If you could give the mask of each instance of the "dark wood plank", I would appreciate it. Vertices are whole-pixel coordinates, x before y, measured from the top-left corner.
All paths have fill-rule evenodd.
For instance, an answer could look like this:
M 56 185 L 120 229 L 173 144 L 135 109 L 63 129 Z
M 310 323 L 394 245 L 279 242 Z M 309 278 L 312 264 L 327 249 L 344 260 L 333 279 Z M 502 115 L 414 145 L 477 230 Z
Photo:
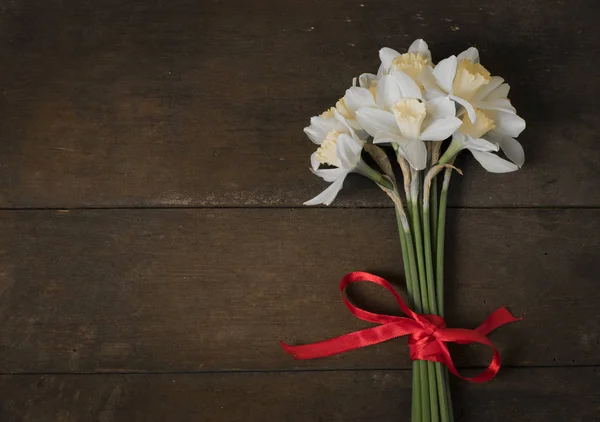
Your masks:
M 52 420 L 66 422 L 99 420 L 103 422 L 132 421 L 200 421 L 207 422 L 283 420 L 303 422 L 322 421 L 406 421 L 410 412 L 410 370 L 396 371 L 361 371 L 185 374 L 147 375 L 38 375 L 0 376 L 1 415 L 3 422 L 32 422 Z M 507 370 L 502 376 L 486 384 L 455 383 L 454 402 L 457 420 L 464 422 L 473 421 L 500 422 L 510 421 L 547 422 L 590 422 L 600 420 L 600 379 L 598 367 L 586 368 L 523 368 Z
M 0 211 L 0 372 L 84 371 L 177 371 L 235 369 L 328 368 L 407 368 L 410 364 L 405 340 L 399 340 L 316 361 L 293 361 L 277 345 L 280 338 L 293 342 L 316 341 L 368 326 L 350 315 L 340 301 L 337 282 L 348 271 L 363 269 L 386 276 L 402 290 L 402 266 L 393 213 L 390 209 L 324 210 L 257 209 L 250 210 L 142 210 Z M 596 310 L 600 301 L 598 252 L 600 245 L 600 210 L 456 210 L 449 215 L 447 270 L 448 278 L 448 325 L 474 328 L 494 309 L 506 305 L 525 320 L 492 334 L 507 366 L 600 364 L 600 316 Z M 351 293 L 364 305 L 376 311 L 398 312 L 384 292 L 367 288 Z M 488 364 L 489 354 L 476 348 L 460 347 L 455 354 L 456 363 L 465 366 Z
M 301 133 L 309 118 L 335 102 L 356 74 L 377 69 L 377 52 L 382 45 L 405 49 L 412 40 L 421 36 L 429 41 L 437 59 L 475 44 L 480 48 L 487 68 L 505 77 L 513 87 L 512 99 L 530 125 L 522 138 L 527 154 L 526 167 L 515 175 L 487 175 L 470 160 L 462 164 L 467 174 L 451 201 L 454 206 L 600 206 L 598 131 L 599 35 L 593 0 L 572 2 L 471 0 L 406 2 L 349 0 L 333 2 L 313 0 L 277 2 L 166 0 L 101 1 L 49 0 L 42 2 L 10 1 L 0 7 L 0 57 L 5 65 L 0 73 L 0 207 L 156 206 L 258 206 L 298 205 L 319 192 L 324 185 L 308 171 L 308 157 L 313 145 Z M 364 181 L 352 176 L 335 206 L 388 205 L 387 198 Z

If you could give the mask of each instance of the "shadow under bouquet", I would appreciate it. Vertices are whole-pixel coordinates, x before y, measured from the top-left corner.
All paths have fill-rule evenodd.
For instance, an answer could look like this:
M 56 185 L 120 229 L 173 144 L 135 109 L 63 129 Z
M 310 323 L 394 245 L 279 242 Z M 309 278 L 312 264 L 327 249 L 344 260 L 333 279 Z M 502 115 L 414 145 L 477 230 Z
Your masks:
M 354 315 L 377 326 L 313 344 L 293 346 L 282 343 L 284 349 L 298 359 L 309 359 L 328 356 L 407 335 L 413 366 L 411 421 L 416 422 L 453 421 L 448 372 L 472 382 L 485 382 L 494 377 L 500 368 L 500 355 L 486 335 L 497 327 L 516 320 L 504 307 L 493 312 L 484 323 L 475 329 L 447 328 L 444 319 L 444 242 L 447 196 L 453 170 L 460 172 L 453 164 L 458 154 L 467 149 L 488 172 L 503 173 L 518 170 L 524 163 L 524 150 L 516 138 L 525 128 L 525 121 L 518 116 L 508 97 L 510 87 L 501 77 L 492 75 L 480 62 L 478 50 L 473 47 L 434 64 L 427 44 L 419 38 L 402 54 L 387 47 L 378 52 L 381 62 L 377 74 L 365 73 L 360 75 L 337 103 L 319 116 L 312 117 L 304 131 L 318 147 L 310 157 L 311 171 L 331 185 L 304 205 L 329 205 L 334 201 L 349 172 L 358 173 L 370 179 L 389 196 L 395 207 L 408 295 L 407 304 L 384 279 L 365 272 L 353 272 L 343 278 L 340 286 L 345 304 Z M 356 307 L 343 294 L 345 286 L 358 282 L 371 282 L 386 288 L 394 296 L 405 316 L 379 315 Z M 451 342 L 462 344 L 478 343 L 493 348 L 494 355 L 489 367 L 472 379 L 461 376 L 454 365 L 447 344 Z M 392 155 L 399 165 L 402 178 L 396 177 L 390 159 Z M 372 160 L 362 159 L 365 152 Z

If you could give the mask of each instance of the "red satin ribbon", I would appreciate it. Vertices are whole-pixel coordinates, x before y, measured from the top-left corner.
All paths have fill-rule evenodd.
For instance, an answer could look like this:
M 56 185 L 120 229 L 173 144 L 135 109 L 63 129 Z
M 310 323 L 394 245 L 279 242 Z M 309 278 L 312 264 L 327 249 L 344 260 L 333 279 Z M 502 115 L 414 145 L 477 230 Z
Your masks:
M 443 318 L 435 315 L 414 313 L 385 279 L 366 272 L 353 272 L 348 274 L 341 280 L 340 287 L 344 303 L 352 314 L 363 320 L 379 324 L 379 326 L 354 332 L 324 341 L 304 345 L 292 346 L 280 342 L 285 351 L 300 360 L 324 357 L 375 344 L 406 335 L 410 336 L 408 341 L 411 359 L 439 362 L 447 366 L 452 374 L 471 382 L 485 382 L 491 379 L 498 373 L 500 366 L 500 356 L 498 351 L 490 340 L 486 337 L 488 333 L 505 324 L 520 320 L 516 318 L 505 308 L 501 308 L 492 313 L 481 325 L 474 330 L 447 328 Z M 344 296 L 344 290 L 350 283 L 367 282 L 378 284 L 393 294 L 401 309 L 408 317 L 403 317 L 371 313 L 355 306 Z M 474 377 L 463 377 L 456 369 L 447 346 L 448 342 L 463 344 L 479 343 L 492 348 L 494 353 L 491 363 L 483 372 Z

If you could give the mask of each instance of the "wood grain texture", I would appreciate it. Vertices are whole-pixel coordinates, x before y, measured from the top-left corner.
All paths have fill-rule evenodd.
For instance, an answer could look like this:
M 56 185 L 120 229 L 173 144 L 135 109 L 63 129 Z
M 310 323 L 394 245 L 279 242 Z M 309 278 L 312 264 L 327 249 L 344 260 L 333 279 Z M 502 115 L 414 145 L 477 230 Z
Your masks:
M 51 420 L 69 422 L 98 420 L 102 422 L 200 421 L 204 422 L 279 421 L 315 422 L 320 421 L 360 421 L 385 422 L 406 420 L 410 411 L 410 371 L 355 371 L 260 373 L 135 375 L 41 375 L 0 376 L 1 415 L 3 422 L 39 422 Z M 600 420 L 600 378 L 598 367 L 585 368 L 530 368 L 508 369 L 494 381 L 481 385 L 458 382 L 453 386 L 457 421 L 516 422 L 590 422 Z
M 437 60 L 473 44 L 480 48 L 486 67 L 510 81 L 513 101 L 530 125 L 522 137 L 527 156 L 526 166 L 515 175 L 488 175 L 470 159 L 458 164 L 467 172 L 459 188 L 453 188 L 452 206 L 476 207 L 511 206 L 600 206 L 598 133 L 599 33 L 593 0 L 564 2 L 540 0 L 472 0 L 403 2 L 391 1 L 229 1 L 105 0 L 84 3 L 78 0 L 16 1 L 0 4 L 0 58 L 5 65 L 0 73 L 0 207 L 202 206 L 296 206 L 319 192 L 325 185 L 308 171 L 308 157 L 313 147 L 301 132 L 310 117 L 337 101 L 356 74 L 377 69 L 377 51 L 384 45 L 404 50 L 415 37 L 428 40 Z M 389 206 L 387 198 L 364 180 L 352 176 L 335 206 Z
M 337 282 L 346 272 L 362 269 L 386 276 L 402 291 L 402 264 L 392 209 L 251 209 L 211 210 L 138 210 L 0 211 L 0 372 L 144 371 L 196 371 L 229 369 L 356 368 L 407 368 L 410 364 L 405 340 L 393 341 L 326 359 L 295 362 L 278 347 L 279 338 L 293 343 L 316 341 L 368 326 L 351 316 L 340 301 Z M 506 305 L 524 321 L 504 327 L 491 335 L 508 366 L 549 365 L 600 365 L 600 316 L 596 310 L 600 301 L 598 252 L 600 245 L 600 210 L 455 210 L 450 213 L 447 247 L 448 325 L 475 328 L 494 309 Z M 399 312 L 383 291 L 367 287 L 349 292 L 361 304 L 379 312 Z M 491 355 L 477 348 L 457 347 L 454 360 L 462 366 L 486 365 Z

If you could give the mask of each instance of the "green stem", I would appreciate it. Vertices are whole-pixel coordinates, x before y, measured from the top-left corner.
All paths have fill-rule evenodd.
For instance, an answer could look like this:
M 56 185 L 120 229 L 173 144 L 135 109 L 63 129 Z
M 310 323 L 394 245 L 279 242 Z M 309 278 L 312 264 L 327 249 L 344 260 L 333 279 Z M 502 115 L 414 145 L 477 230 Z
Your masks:
M 426 278 L 428 293 L 428 309 L 429 313 L 437 314 L 436 292 L 433 267 L 433 260 L 431 244 L 431 234 L 429 208 L 428 204 L 424 202 L 423 209 L 423 227 L 424 249 L 425 256 Z
M 407 256 L 409 261 L 410 271 L 413 289 L 414 306 L 417 313 L 423 313 L 423 296 L 419 285 L 418 278 L 417 264 L 415 258 L 415 246 L 410 228 L 406 222 L 406 226 L 403 227 L 406 241 Z M 420 397 L 421 417 L 420 422 L 431 422 L 431 414 L 430 391 L 428 374 L 426 362 L 421 360 L 415 360 L 413 366 L 414 370 L 418 371 L 420 380 Z
M 434 280 L 433 262 L 431 245 L 430 220 L 428 198 L 423 198 L 423 213 L 422 217 L 425 259 L 427 285 L 428 293 L 428 305 L 427 313 L 437 314 Z M 442 422 L 448 422 L 447 408 L 445 405 L 445 400 L 441 401 L 442 397 L 446 398 L 443 389 L 444 385 L 440 370 L 438 370 L 439 363 L 428 362 L 429 377 L 434 379 L 430 383 L 430 389 L 434 390 L 429 394 L 436 397 L 436 401 L 435 406 L 432 406 L 432 416 L 436 415 L 431 419 L 438 422 L 440 413 Z M 439 405 L 438 407 L 438 400 L 440 400 Z M 424 192 L 428 191 L 424 188 Z
M 427 313 L 429 313 L 428 300 L 428 291 L 427 286 L 423 250 L 423 242 L 421 230 L 420 214 L 418 196 L 419 198 L 419 175 L 417 171 L 413 171 L 412 177 L 411 196 L 412 201 L 407 204 L 412 210 L 412 228 L 414 232 L 415 248 L 417 260 L 419 280 L 423 310 Z
M 444 311 L 444 254 L 445 226 L 448 188 L 453 169 L 449 168 L 445 171 L 440 199 L 438 217 L 437 245 L 436 258 L 436 287 L 438 311 L 439 315 L 443 317 L 445 312 Z
M 438 222 L 438 181 L 437 177 L 434 177 L 431 183 L 431 207 L 430 211 L 431 215 L 431 222 L 432 234 L 431 238 L 432 242 L 432 250 L 437 250 L 437 244 Z M 434 265 L 434 272 L 436 267 Z
M 430 198 L 426 196 L 431 194 L 431 190 L 429 186 L 424 185 L 423 192 L 424 192 L 423 203 L 423 230 L 426 271 L 428 291 L 429 309 L 431 313 L 438 314 L 438 308 L 435 283 L 432 247 L 431 242 L 437 233 L 431 234 L 431 220 L 429 204 Z M 451 412 L 448 403 L 448 393 L 446 390 L 448 386 L 444 377 L 444 373 L 441 364 L 436 361 L 435 365 L 432 361 L 432 371 L 434 371 L 437 385 L 437 397 L 439 401 L 440 422 L 451 422 Z M 425 184 L 428 183 L 426 178 Z
M 453 422 L 453 416 L 451 404 L 449 401 L 450 397 L 449 384 L 447 374 L 447 368 L 440 363 L 435 361 L 435 367 L 438 391 L 438 395 L 441 418 L 441 422 Z
M 418 276 L 422 308 L 418 313 L 429 313 L 431 312 L 429 308 L 428 289 L 424 262 L 423 249 L 423 241 L 421 231 L 421 224 L 420 220 L 419 207 L 417 203 L 413 202 L 409 204 L 412 208 L 412 227 L 415 233 L 415 249 L 417 258 Z
M 438 314 L 443 317 L 444 315 L 444 253 L 445 227 L 448 189 L 452 173 L 452 168 L 447 168 L 445 172 L 440 199 L 438 217 L 437 243 L 436 248 L 436 286 L 437 296 Z M 447 368 L 442 368 L 442 373 L 444 381 L 444 386 L 445 396 L 440 398 L 445 399 L 449 418 L 450 422 L 454 421 L 449 380 Z
M 411 197 L 412 201 L 409 205 L 412 209 L 412 228 L 414 232 L 415 240 L 414 244 L 416 253 L 422 309 L 421 313 L 431 313 L 430 309 L 430 302 L 426 277 L 423 250 L 423 239 L 421 229 L 420 213 L 419 188 L 420 185 L 418 172 L 414 171 L 412 175 Z M 429 404 L 427 407 L 423 402 L 423 421 L 430 422 L 439 422 L 439 415 L 436 380 L 433 362 L 427 362 L 423 361 L 422 366 L 421 373 L 428 378 L 428 386 L 427 396 Z
M 406 282 L 407 291 L 409 298 L 409 303 L 414 304 L 413 291 L 410 264 L 408 258 L 406 247 L 406 238 L 405 233 L 403 229 L 402 216 L 400 212 L 396 206 L 396 214 L 398 229 L 399 237 L 401 245 L 402 252 L 402 256 L 404 267 Z
M 427 366 L 427 370 L 429 382 L 430 405 L 431 413 L 431 422 L 440 422 L 440 415 L 438 393 L 439 389 L 437 383 L 435 366 L 435 362 L 430 361 L 426 361 Z
M 373 169 L 361 160 L 358 164 L 356 170 L 361 174 L 367 177 L 372 180 L 379 185 L 384 187 L 389 190 L 393 190 L 394 186 L 390 180 L 377 171 Z
M 453 404 L 452 403 L 450 385 L 448 368 L 444 366 L 442 369 L 443 374 L 444 378 L 444 390 L 446 394 L 446 402 L 449 414 L 450 420 L 450 422 L 454 422 Z
M 402 209 L 401 211 L 396 206 L 396 213 L 398 229 L 402 252 L 402 256 L 405 274 L 407 290 L 410 302 L 414 303 L 414 286 L 411 267 L 411 261 L 408 256 L 407 242 L 404 228 L 408 223 Z M 422 405 L 420 396 L 421 390 L 421 384 L 420 367 L 417 361 L 413 361 L 412 380 L 412 397 L 411 401 L 412 405 L 411 418 L 411 422 L 421 422 L 422 414 Z
M 431 214 L 432 240 L 432 246 L 433 250 L 436 250 L 437 241 L 438 209 L 438 181 L 437 177 L 433 177 L 431 181 L 430 191 L 431 201 L 431 206 L 430 210 Z M 431 167 L 435 166 L 439 160 L 442 142 L 436 142 L 431 144 Z M 434 269 L 435 272 L 435 266 Z
M 409 262 L 410 276 L 412 288 L 414 305 L 416 313 L 422 313 L 423 309 L 422 294 L 418 280 L 417 264 L 415 259 L 415 255 L 414 244 L 411 232 L 409 227 L 404 227 L 403 230 L 406 241 L 407 257 Z

